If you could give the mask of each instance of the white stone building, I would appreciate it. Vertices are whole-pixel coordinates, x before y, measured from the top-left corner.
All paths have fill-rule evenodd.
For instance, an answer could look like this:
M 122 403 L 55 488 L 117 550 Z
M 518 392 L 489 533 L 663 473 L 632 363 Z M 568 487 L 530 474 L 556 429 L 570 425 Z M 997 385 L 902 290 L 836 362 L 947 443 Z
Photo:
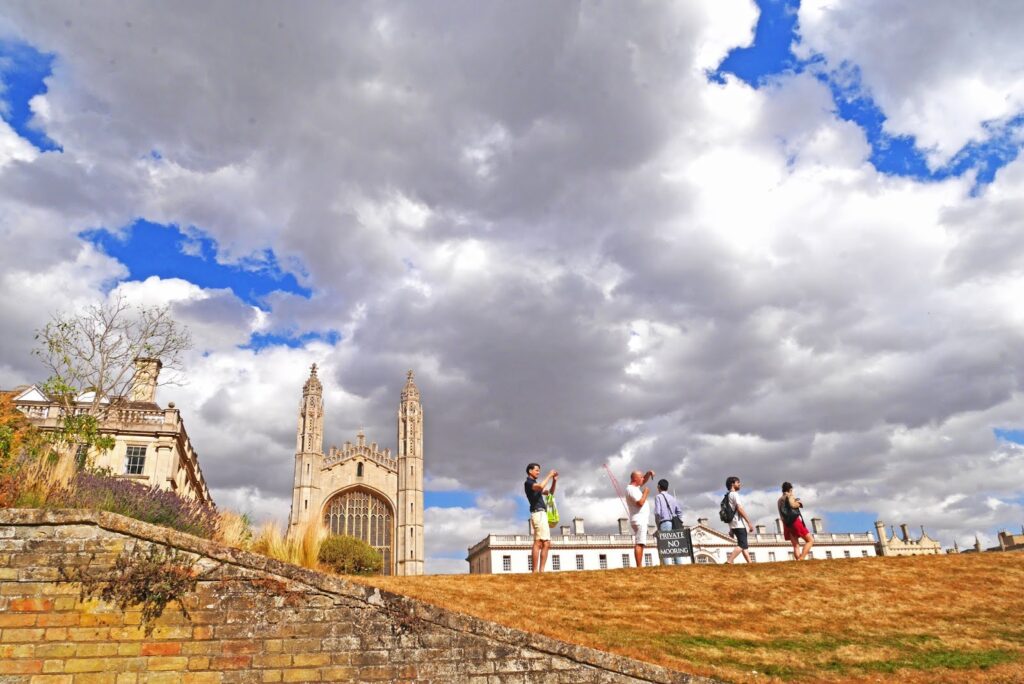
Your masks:
M 572 527 L 562 527 L 559 534 L 553 533 L 546 571 L 600 570 L 635 567 L 633 556 L 633 539 L 626 519 L 620 519 L 618 534 L 585 534 L 583 519 L 576 518 Z M 469 548 L 467 559 L 470 574 L 524 573 L 532 571 L 532 534 L 491 534 Z M 871 533 L 824 533 L 820 518 L 812 520 L 815 542 L 810 554 L 817 559 L 830 559 L 872 557 L 876 555 L 875 538 Z M 695 526 L 689 526 L 696 562 L 711 564 L 724 563 L 735 544 L 726 531 L 713 528 L 702 517 Z M 779 562 L 793 560 L 792 546 L 781 534 L 781 521 L 776 521 L 776 532 L 768 533 L 763 525 L 756 526 L 755 533 L 749 535 L 749 550 L 752 562 Z M 644 566 L 661 565 L 656 543 L 655 528 L 650 526 L 648 538 L 649 543 L 644 552 Z M 736 562 L 745 563 L 741 555 Z M 692 562 L 686 557 L 684 564 Z
M 90 462 L 95 467 L 108 469 L 116 475 L 147 485 L 173 491 L 185 498 L 213 503 L 199 463 L 199 457 L 192 445 L 179 410 L 171 402 L 165 408 L 156 403 L 156 389 L 161 363 L 155 360 L 139 359 L 128 397 L 100 397 L 99 404 L 103 407 L 100 428 L 102 435 L 114 437 L 114 447 L 106 451 L 79 449 L 77 456 L 80 463 Z M 23 412 L 35 426 L 44 431 L 57 431 L 62 425 L 64 409 L 60 403 L 46 396 L 40 388 L 33 385 L 19 387 L 9 392 L 17 409 Z M 75 412 L 83 412 L 93 405 L 95 395 L 89 392 L 77 396 Z
M 397 452 L 394 456 L 389 449 L 380 449 L 376 442 L 368 444 L 362 431 L 358 433 L 356 443 L 347 442 L 342 448 L 331 447 L 325 456 L 323 449 L 323 410 L 322 385 L 313 364 L 300 401 L 293 485 L 293 500 L 288 525 L 292 529 L 311 519 L 321 520 L 332 533 L 354 536 L 368 543 L 380 552 L 384 561 L 383 574 L 422 575 L 424 566 L 423 429 L 423 414 L 419 391 L 409 370 L 401 395 L 397 418 Z

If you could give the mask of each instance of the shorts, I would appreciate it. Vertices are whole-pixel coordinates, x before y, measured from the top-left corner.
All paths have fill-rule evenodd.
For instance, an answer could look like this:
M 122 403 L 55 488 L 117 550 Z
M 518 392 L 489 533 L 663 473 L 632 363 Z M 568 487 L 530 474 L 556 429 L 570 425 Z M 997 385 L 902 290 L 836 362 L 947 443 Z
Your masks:
M 748 532 L 746 528 L 731 528 L 729 533 L 736 541 L 737 545 L 740 548 L 745 550 L 749 548 L 748 537 Z
M 802 518 L 798 517 L 792 524 L 784 524 L 784 536 L 787 541 L 791 541 L 804 538 L 810 534 Z
M 531 525 L 533 529 L 533 537 L 534 541 L 545 541 L 550 542 L 551 538 L 546 509 L 539 511 L 535 511 L 531 513 Z
M 631 521 L 631 525 L 634 535 L 634 544 L 643 546 L 646 545 L 647 539 L 647 524 L 638 524 Z

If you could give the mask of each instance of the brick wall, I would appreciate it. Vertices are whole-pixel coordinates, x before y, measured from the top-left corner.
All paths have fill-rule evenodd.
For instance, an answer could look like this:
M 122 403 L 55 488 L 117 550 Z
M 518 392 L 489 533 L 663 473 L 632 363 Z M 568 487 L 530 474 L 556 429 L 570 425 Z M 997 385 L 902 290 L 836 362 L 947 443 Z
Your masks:
M 642 663 L 515 630 L 186 535 L 107 513 L 71 511 L 0 510 L 0 683 L 273 682 L 341 681 L 526 682 L 708 681 Z M 141 612 L 94 600 L 79 601 L 80 585 L 67 579 L 67 569 L 88 565 L 90 572 L 105 571 L 127 546 L 160 544 L 187 552 L 202 573 L 196 589 L 185 598 L 188 619 L 171 603 L 148 638 L 141 627 Z

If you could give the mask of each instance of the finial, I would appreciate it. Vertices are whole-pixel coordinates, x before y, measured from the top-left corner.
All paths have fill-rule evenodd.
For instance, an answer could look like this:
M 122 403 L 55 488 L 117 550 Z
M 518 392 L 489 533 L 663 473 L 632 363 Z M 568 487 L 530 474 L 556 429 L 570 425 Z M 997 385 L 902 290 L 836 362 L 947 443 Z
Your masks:
M 318 368 L 316 363 L 311 364 L 311 375 L 316 375 L 317 373 L 317 368 Z
M 407 380 L 413 380 L 414 376 L 414 372 L 411 369 L 407 371 Z

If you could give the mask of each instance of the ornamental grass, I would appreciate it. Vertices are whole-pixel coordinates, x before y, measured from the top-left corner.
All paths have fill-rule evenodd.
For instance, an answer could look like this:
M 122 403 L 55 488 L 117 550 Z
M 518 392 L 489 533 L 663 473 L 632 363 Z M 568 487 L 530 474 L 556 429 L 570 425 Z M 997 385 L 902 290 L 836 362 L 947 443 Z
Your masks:
M 358 581 L 503 624 L 684 671 L 734 682 L 1024 682 L 1024 552 L 1008 552 L 896 558 L 864 558 L 726 566 L 705 565 L 523 575 L 464 575 L 362 578 Z

